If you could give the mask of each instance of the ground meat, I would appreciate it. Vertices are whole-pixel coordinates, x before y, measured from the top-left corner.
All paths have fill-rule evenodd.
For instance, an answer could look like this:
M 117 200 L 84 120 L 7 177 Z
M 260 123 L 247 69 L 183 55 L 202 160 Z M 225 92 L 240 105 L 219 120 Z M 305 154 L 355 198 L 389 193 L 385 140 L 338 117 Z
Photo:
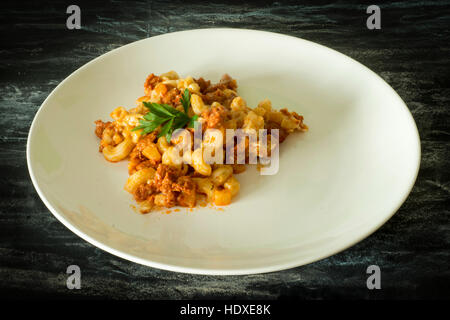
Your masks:
M 170 193 L 165 194 L 164 203 L 164 207 L 170 208 L 176 205 L 177 204 L 176 199 L 176 194 L 173 192 L 168 192 Z
M 204 93 L 213 92 L 217 90 L 217 89 L 222 90 L 228 89 L 235 90 L 236 90 L 237 86 L 237 84 L 236 80 L 232 79 L 228 74 L 224 74 L 219 82 L 219 83 L 212 85 L 208 86 L 204 91 Z
M 175 106 L 180 104 L 181 94 L 180 90 L 176 88 L 171 88 L 166 94 L 162 96 L 162 100 L 161 98 L 162 103 L 171 105 L 175 107 Z
M 139 186 L 134 193 L 134 196 L 137 201 L 147 200 L 149 196 L 154 194 L 161 193 L 164 197 L 164 207 L 172 207 L 176 205 L 178 196 L 188 188 L 184 184 L 180 185 L 176 182 L 179 181 L 179 171 L 175 168 L 165 165 L 159 164 L 156 171 L 155 175 L 152 181 L 148 184 L 144 184 Z
M 152 195 L 155 191 L 154 187 L 150 184 L 145 183 L 138 186 L 138 188 L 134 191 L 133 195 L 135 200 L 139 202 L 142 201 L 146 200 L 150 197 L 152 196 Z
M 224 126 L 224 123 L 229 112 L 228 110 L 221 106 L 217 106 L 219 107 L 214 107 L 203 112 L 201 116 L 205 121 L 205 126 L 203 127 L 205 130 L 209 128 L 219 128 Z
M 210 81 L 205 81 L 202 77 L 196 80 L 200 87 L 201 96 L 203 101 L 207 104 L 212 104 L 213 102 L 217 102 L 225 106 L 229 106 L 234 96 L 225 95 L 223 91 L 227 89 L 236 90 L 237 86 L 237 82 L 228 75 L 226 73 L 219 82 L 219 83 L 211 85 Z
M 211 104 L 214 102 L 217 102 L 221 104 L 224 104 L 224 102 L 227 98 L 223 92 L 222 90 L 218 89 L 216 91 L 210 92 L 207 93 L 202 95 L 202 99 L 204 102 L 205 103 L 210 105 Z
M 150 167 L 152 168 L 156 168 L 158 164 L 158 162 L 153 160 L 145 160 L 143 161 L 138 163 L 135 167 L 135 171 L 138 171 L 142 169 Z
M 176 184 L 173 186 L 175 190 L 179 192 L 179 194 L 177 198 L 178 204 L 185 207 L 194 207 L 196 203 L 196 184 L 192 181 L 190 177 L 187 176 L 183 176 L 178 179 Z
M 141 139 L 139 141 L 136 145 L 136 148 L 139 153 L 143 153 L 141 152 L 148 146 L 154 142 L 157 136 L 157 133 L 154 131 L 149 134 L 146 135 Z M 146 158 L 142 156 L 144 160 Z
M 170 191 L 171 185 L 172 183 L 176 182 L 178 170 L 175 168 L 163 164 L 159 164 L 157 168 L 153 182 L 154 186 L 159 190 L 161 190 L 161 192 L 165 193 L 165 191 Z
M 308 129 L 307 125 L 306 125 L 303 123 L 304 117 L 300 115 L 295 112 L 290 112 L 291 116 L 292 116 L 299 121 L 300 128 L 304 130 L 307 130 Z
M 102 137 L 103 132 L 105 128 L 112 124 L 112 122 L 104 122 L 101 120 L 97 120 L 94 122 L 96 126 L 95 131 L 95 135 L 96 133 L 97 137 L 101 139 Z
M 211 83 L 208 79 L 208 81 L 204 80 L 202 77 L 198 79 L 195 79 L 196 83 L 199 85 L 201 93 L 207 92 L 206 91 L 209 86 L 210 88 Z
M 140 140 L 129 155 L 128 172 L 130 175 L 139 170 L 147 167 L 151 167 L 156 168 L 159 162 L 147 159 L 141 152 L 151 143 L 153 143 L 156 138 L 156 132 L 151 132 L 153 133 L 148 134 Z
M 286 139 L 289 134 L 285 129 L 281 128 L 279 124 L 275 123 L 276 122 L 269 121 L 268 123 L 267 121 L 264 128 L 268 130 L 268 134 L 271 134 L 274 138 L 275 136 L 275 132 L 270 131 L 273 129 L 277 129 L 279 130 L 279 134 L 278 139 L 279 137 L 279 143 L 281 143 Z
M 164 196 L 164 207 L 172 207 L 178 204 L 178 205 L 188 207 L 194 207 L 196 199 L 196 185 L 189 176 L 180 176 L 180 171 L 177 169 L 163 164 L 159 164 L 154 178 L 151 184 L 155 192 L 160 193 Z
M 128 171 L 129 175 L 130 175 L 137 171 L 136 167 L 144 160 L 140 157 L 142 156 L 138 149 L 137 150 L 136 145 L 129 156 Z
M 155 86 L 161 81 L 160 78 L 152 73 L 146 79 L 145 84 L 144 82 L 144 87 L 146 95 L 150 95 Z
M 301 129 L 306 130 L 309 128 L 304 124 L 303 123 L 304 117 L 300 115 L 293 111 L 294 112 L 290 112 L 285 108 L 281 109 L 280 108 L 280 112 L 286 116 L 290 117 L 295 119 Z
M 280 112 L 285 115 L 289 117 L 292 117 L 296 119 L 296 120 L 303 121 L 303 116 L 299 115 L 295 112 L 290 112 L 285 108 L 281 109 L 280 108 Z

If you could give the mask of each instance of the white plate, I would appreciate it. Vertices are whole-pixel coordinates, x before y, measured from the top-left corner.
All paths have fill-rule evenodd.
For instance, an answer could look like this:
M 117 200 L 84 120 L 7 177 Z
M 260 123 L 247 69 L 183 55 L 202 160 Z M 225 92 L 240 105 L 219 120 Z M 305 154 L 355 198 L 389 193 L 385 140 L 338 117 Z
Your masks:
M 415 181 L 420 163 L 420 141 L 415 123 L 407 107 L 395 91 L 373 72 L 350 58 L 323 46 L 297 38 L 267 32 L 233 29 L 206 29 L 172 33 L 138 41 L 105 54 L 82 67 L 67 78 L 50 94 L 37 113 L 30 130 L 27 149 L 28 166 L 34 186 L 50 211 L 73 232 L 94 245 L 120 257 L 149 266 L 181 272 L 208 274 L 247 274 L 274 271 L 302 265 L 330 256 L 354 244 L 371 234 L 391 217 L 405 200 Z M 133 107 L 135 99 L 143 94 L 143 82 L 148 74 L 165 72 L 174 69 L 182 76 L 191 75 L 217 81 L 223 73 L 228 73 L 238 80 L 238 91 L 251 106 L 268 97 L 276 107 L 286 107 L 303 115 L 311 131 L 290 136 L 281 146 L 279 173 L 272 176 L 262 176 L 252 169 L 238 176 L 242 189 L 237 199 L 222 211 L 203 207 L 190 212 L 184 209 L 170 214 L 155 213 L 140 215 L 131 209 L 132 198 L 123 188 L 127 175 L 126 162 L 115 164 L 106 162 L 98 151 L 98 140 L 94 133 L 94 119 L 109 119 L 109 113 L 117 106 Z

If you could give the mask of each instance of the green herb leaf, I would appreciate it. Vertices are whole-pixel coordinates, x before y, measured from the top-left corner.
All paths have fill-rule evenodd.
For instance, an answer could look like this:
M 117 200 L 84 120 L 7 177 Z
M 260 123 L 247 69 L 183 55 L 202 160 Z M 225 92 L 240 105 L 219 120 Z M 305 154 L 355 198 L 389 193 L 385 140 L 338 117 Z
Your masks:
M 191 128 L 193 128 L 198 129 L 194 127 L 196 120 L 197 122 L 198 116 L 197 114 L 195 115 L 191 118 L 190 119 L 188 123 L 188 127 Z
M 183 106 L 185 113 L 187 114 L 189 109 L 190 103 L 190 93 L 188 89 L 185 89 L 185 90 L 181 98 L 181 102 Z
M 173 132 L 177 129 L 185 128 L 186 127 L 193 128 L 195 122 L 198 118 L 198 115 L 194 115 L 192 118 L 187 115 L 190 105 L 190 94 L 188 89 L 185 89 L 181 99 L 182 104 L 185 112 L 180 111 L 173 107 L 167 104 L 162 104 L 147 102 L 143 102 L 144 106 L 150 110 L 139 122 L 139 125 L 132 129 L 132 131 L 141 130 L 141 134 L 147 134 L 154 131 L 159 127 L 162 126 L 160 131 L 157 137 L 165 136 L 167 141 L 170 141 Z
M 169 118 L 173 116 L 173 114 L 165 108 L 164 109 L 163 105 L 155 103 L 143 102 L 144 106 L 146 106 L 150 111 L 152 113 L 156 116 L 162 118 Z
M 171 137 L 173 130 L 173 126 L 174 118 L 173 118 L 167 122 L 166 123 L 162 128 L 161 131 L 158 136 L 159 137 L 165 136 L 168 143 L 169 142 L 171 141 Z
M 150 121 L 154 121 L 160 119 L 159 117 L 154 114 L 149 112 L 150 113 L 147 113 L 144 117 L 144 119 Z
M 175 129 L 183 128 L 189 123 L 190 119 L 189 117 L 177 117 L 179 118 L 175 118 L 173 125 L 174 129 Z

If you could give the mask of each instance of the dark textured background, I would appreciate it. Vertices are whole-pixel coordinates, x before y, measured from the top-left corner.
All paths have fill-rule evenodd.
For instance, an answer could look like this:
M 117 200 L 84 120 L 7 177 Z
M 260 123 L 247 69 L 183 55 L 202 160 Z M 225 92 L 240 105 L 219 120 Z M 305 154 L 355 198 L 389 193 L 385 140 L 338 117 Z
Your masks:
M 334 2 L 310 1 L 302 2 L 242 1 L 233 3 L 180 1 L 169 3 L 148 0 L 141 2 L 117 1 L 103 2 L 20 2 L 1 2 L 0 99 L 0 158 L 1 180 L 0 215 L 0 297 L 100 297 L 142 299 L 217 298 L 254 298 L 267 299 L 293 297 L 305 299 L 340 298 L 450 298 L 449 235 L 450 154 L 449 149 L 450 92 L 449 65 L 450 5 L 448 1 L 362 2 Z M 417 182 L 408 199 L 394 217 L 369 238 L 341 253 L 313 264 L 284 271 L 258 275 L 221 277 L 179 274 L 150 268 L 120 259 L 95 247 L 78 237 L 57 221 L 40 200 L 31 183 L 26 166 L 26 141 L 30 124 L 41 103 L 56 85 L 76 69 L 97 56 L 133 41 L 173 31 L 211 27 L 250 28 L 277 32 L 304 38 L 338 50 L 374 70 L 396 90 L 409 107 L 416 121 L 422 141 L 422 162 Z M 380 265 L 382 273 L 382 289 L 370 291 L 366 288 L 366 267 L 371 264 Z M 73 3 L 81 6 L 82 30 L 66 30 L 66 7 Z M 80 265 L 82 272 L 82 290 L 66 289 L 66 267 L 71 264 Z M 366 28 L 366 9 L 369 4 L 377 4 L 381 7 L 382 29 L 371 31 Z

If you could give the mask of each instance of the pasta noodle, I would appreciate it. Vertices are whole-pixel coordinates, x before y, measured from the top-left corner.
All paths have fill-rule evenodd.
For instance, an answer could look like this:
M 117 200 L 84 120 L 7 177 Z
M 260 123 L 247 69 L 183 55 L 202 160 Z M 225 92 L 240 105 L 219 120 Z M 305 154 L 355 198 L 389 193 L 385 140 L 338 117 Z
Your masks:
M 135 144 L 133 142 L 131 138 L 126 139 L 115 146 L 106 146 L 102 151 L 105 158 L 107 160 L 111 162 L 117 162 L 122 160 L 126 158 L 130 153 L 134 147 Z
M 128 178 L 126 183 L 124 189 L 129 192 L 132 193 L 142 184 L 147 183 L 153 178 L 155 174 L 155 170 L 153 168 L 149 167 L 150 168 L 145 168 L 135 172 Z

